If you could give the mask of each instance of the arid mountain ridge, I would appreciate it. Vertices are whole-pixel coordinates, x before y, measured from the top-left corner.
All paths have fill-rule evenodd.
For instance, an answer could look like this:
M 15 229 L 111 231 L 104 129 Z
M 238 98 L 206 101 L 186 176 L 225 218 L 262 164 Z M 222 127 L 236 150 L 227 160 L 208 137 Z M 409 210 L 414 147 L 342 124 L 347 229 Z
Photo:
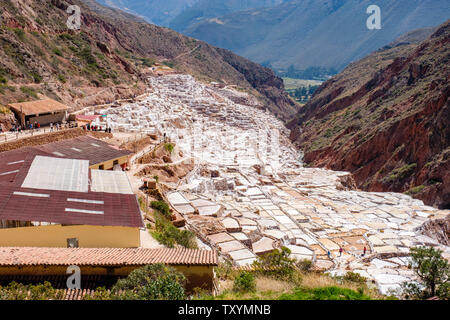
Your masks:
M 450 207 L 450 48 L 450 20 L 442 25 L 426 40 L 419 44 L 400 44 L 377 51 L 365 58 L 348 66 L 345 70 L 325 83 L 318 89 L 310 102 L 302 108 L 295 119 L 289 125 L 292 130 L 292 138 L 305 152 L 305 161 L 311 165 L 352 172 L 359 187 L 365 190 L 405 192 L 413 196 L 424 200 L 427 204 L 445 208 Z
M 267 107 L 281 118 L 286 119 L 295 113 L 295 106 L 285 92 L 283 82 L 272 71 L 228 51 L 211 46 L 204 42 L 187 37 L 169 29 L 151 25 L 134 16 L 118 10 L 104 7 L 91 0 L 20 0 L 5 0 L 0 3 L 2 26 L 0 30 L 0 72 L 2 79 L 0 90 L 0 104 L 35 99 L 41 94 L 64 102 L 71 106 L 79 107 L 110 102 L 115 99 L 130 97 L 145 92 L 145 79 L 149 69 L 156 61 L 172 67 L 177 71 L 190 74 L 204 81 L 215 81 L 236 86 L 257 96 Z M 77 4 L 81 9 L 82 24 L 80 31 L 68 30 L 66 23 L 70 14 L 66 13 L 67 6 Z

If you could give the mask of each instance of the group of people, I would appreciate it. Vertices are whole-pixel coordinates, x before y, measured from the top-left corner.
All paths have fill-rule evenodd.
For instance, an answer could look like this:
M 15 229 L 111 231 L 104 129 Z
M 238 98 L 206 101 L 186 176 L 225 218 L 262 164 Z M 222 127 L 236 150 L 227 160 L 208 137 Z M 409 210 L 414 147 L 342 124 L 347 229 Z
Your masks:
M 367 252 L 367 250 L 366 246 L 364 246 L 362 255 L 360 256 L 365 256 Z M 344 251 L 342 247 L 340 247 L 339 250 L 339 257 L 341 257 L 343 252 Z M 329 249 L 327 252 L 327 255 L 330 260 L 331 258 L 331 253 Z
M 26 130 L 35 130 L 39 131 L 41 127 L 40 123 L 36 121 L 34 123 L 30 123 L 28 122 L 26 126 L 23 126 L 16 123 L 10 130 L 11 132 L 15 132 L 20 133 Z
M 83 125 L 83 130 L 92 131 L 103 131 L 103 127 L 98 125 L 92 125 L 88 123 L 89 124 Z M 106 127 L 104 130 L 104 132 L 109 133 L 111 133 L 111 128 Z

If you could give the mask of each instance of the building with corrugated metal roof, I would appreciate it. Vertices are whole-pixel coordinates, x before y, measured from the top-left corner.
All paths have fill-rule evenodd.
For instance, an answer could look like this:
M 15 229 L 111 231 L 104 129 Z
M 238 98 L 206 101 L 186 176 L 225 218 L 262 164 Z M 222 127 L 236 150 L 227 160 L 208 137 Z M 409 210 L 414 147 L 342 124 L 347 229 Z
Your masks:
M 125 172 L 90 169 L 90 160 L 58 157 L 38 148 L 24 148 L 0 154 L 0 246 L 61 247 L 140 247 L 140 228 L 144 227 L 138 202 Z

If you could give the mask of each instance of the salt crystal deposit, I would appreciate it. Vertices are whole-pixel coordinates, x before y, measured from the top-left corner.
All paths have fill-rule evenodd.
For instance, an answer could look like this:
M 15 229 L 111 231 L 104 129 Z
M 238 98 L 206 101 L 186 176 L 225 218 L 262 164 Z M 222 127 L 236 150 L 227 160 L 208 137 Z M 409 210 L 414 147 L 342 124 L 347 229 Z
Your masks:
M 198 232 L 199 237 L 239 266 L 252 263 L 258 255 L 286 245 L 291 251 L 294 258 L 311 260 L 316 268 L 339 274 L 352 270 L 374 281 L 383 293 L 398 289 L 402 282 L 415 279 L 408 266 L 407 258 L 410 246 L 429 245 L 440 248 L 449 256 L 450 247 L 442 245 L 436 240 L 419 233 L 418 228 L 429 219 L 443 218 L 449 214 L 449 210 L 438 210 L 404 194 L 356 191 L 347 182 L 352 180 L 349 173 L 302 167 L 302 155 L 291 144 L 288 138 L 289 132 L 280 121 L 262 107 L 258 101 L 247 94 L 226 88 L 220 89 L 196 81 L 189 75 L 169 75 L 150 79 L 151 91 L 144 101 L 102 111 L 107 117 L 109 126 L 115 129 L 166 134 L 182 151 L 185 158 L 194 160 L 195 168 L 167 197 L 173 208 L 183 215 L 189 227 Z M 221 227 L 219 232 L 199 227 L 207 220 Z M 363 257 L 364 247 L 368 252 Z

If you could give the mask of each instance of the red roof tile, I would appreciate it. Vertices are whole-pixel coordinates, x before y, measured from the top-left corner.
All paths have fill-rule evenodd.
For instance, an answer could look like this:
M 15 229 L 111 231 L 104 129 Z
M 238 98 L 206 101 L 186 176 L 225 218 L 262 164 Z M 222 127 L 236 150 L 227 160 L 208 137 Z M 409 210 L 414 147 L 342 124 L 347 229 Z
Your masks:
M 173 249 L 169 248 L 157 249 L 135 248 L 47 248 L 25 247 L 0 247 L 0 266 L 27 266 L 40 265 L 67 266 L 71 265 L 84 266 L 122 266 L 143 265 L 159 263 L 174 265 L 203 265 L 214 266 L 218 263 L 216 251 L 206 250 L 178 248 Z

